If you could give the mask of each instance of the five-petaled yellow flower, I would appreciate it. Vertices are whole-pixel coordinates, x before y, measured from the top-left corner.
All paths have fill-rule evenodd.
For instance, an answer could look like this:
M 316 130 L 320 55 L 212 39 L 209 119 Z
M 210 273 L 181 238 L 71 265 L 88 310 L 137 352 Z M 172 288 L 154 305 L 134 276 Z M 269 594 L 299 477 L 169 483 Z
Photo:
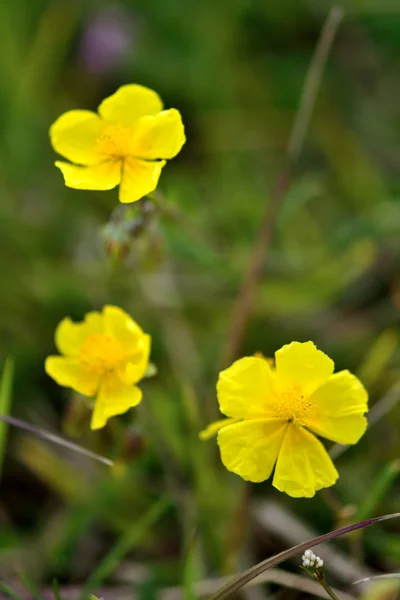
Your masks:
M 201 435 L 204 440 L 217 432 L 222 461 L 227 469 L 252 482 L 260 482 L 269 478 L 275 465 L 273 484 L 277 489 L 295 497 L 312 497 L 317 490 L 333 485 L 339 476 L 324 447 L 314 434 L 342 444 L 355 444 L 363 434 L 367 425 L 366 417 L 368 397 L 365 389 L 359 380 L 347 370 L 334 373 L 334 362 L 311 342 L 302 343 L 292 342 L 275 353 L 276 366 L 273 370 L 263 358 L 251 357 L 242 358 L 221 373 L 217 385 L 218 399 L 221 412 L 229 418 L 210 425 Z
M 54 164 L 62 171 L 67 186 L 77 189 L 100 190 L 109 190 L 120 184 L 119 198 L 122 203 L 129 203 L 138 200 L 156 188 L 163 167 L 166 163 L 166 159 L 171 159 L 179 153 L 185 141 L 184 129 L 179 111 L 175 109 L 163 110 L 163 104 L 157 93 L 145 87 L 134 84 L 121 86 L 114 94 L 103 101 L 98 108 L 99 115 L 89 110 L 71 110 L 60 116 L 50 128 L 50 137 L 54 150 L 72 163 L 58 161 Z
M 142 392 L 135 384 L 144 376 L 149 364 L 151 337 L 145 334 L 133 319 L 121 309 L 113 306 L 105 306 L 102 312 L 89 312 L 82 323 L 74 323 L 68 318 L 63 319 L 56 329 L 55 338 L 56 345 L 62 356 L 49 356 L 45 363 L 46 372 L 60 385 L 71 388 L 88 397 L 96 397 L 91 424 L 92 429 L 102 428 L 110 417 L 124 413 L 142 400 Z

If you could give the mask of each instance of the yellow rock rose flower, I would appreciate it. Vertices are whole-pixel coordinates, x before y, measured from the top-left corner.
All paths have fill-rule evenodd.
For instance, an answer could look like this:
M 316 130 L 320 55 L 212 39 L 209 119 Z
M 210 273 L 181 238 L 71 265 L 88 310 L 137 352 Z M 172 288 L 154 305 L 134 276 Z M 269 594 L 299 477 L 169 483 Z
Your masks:
M 175 109 L 163 110 L 163 104 L 157 93 L 145 87 L 134 84 L 121 86 L 112 96 L 105 99 L 98 108 L 99 114 L 86 110 L 71 110 L 60 116 L 50 128 L 50 137 L 54 150 L 72 163 L 56 161 L 56 166 L 62 171 L 66 186 L 77 189 L 108 190 L 120 185 L 119 196 L 120 202 L 127 203 L 136 201 L 154 190 L 167 159 L 171 159 L 179 153 L 185 141 L 184 129 L 179 111 Z
M 131 317 L 121 309 L 113 306 L 105 306 L 102 312 L 89 312 L 82 323 L 74 323 L 68 318 L 63 319 L 56 329 L 55 338 L 56 345 L 62 356 L 49 356 L 45 363 L 45 370 L 59 385 L 71 388 L 88 397 L 96 397 L 91 424 L 92 429 L 103 428 L 110 417 L 124 413 L 142 400 L 142 392 L 135 384 L 144 376 L 149 364 L 151 337 L 145 334 Z
M 292 342 L 275 353 L 275 369 L 271 368 L 266 360 L 256 357 L 242 358 L 220 373 L 217 389 L 220 411 L 229 418 L 212 424 L 200 434 L 203 439 L 207 439 L 217 432 L 222 461 L 227 469 L 252 482 L 260 482 L 269 478 L 275 466 L 273 484 L 277 489 L 295 497 L 312 497 L 317 490 L 333 485 L 338 477 L 338 473 L 324 447 L 314 434 L 342 444 L 355 444 L 366 430 L 367 422 L 363 415 L 367 412 L 368 395 L 360 381 L 347 370 L 334 373 L 334 362 L 311 342 L 302 343 Z

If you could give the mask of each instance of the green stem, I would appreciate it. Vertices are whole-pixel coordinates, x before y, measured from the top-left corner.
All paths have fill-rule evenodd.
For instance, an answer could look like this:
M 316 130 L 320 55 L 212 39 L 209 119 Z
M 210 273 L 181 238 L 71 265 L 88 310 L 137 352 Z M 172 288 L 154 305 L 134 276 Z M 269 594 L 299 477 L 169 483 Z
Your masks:
M 314 579 L 322 586 L 327 593 L 332 599 L 333 600 L 339 600 L 338 596 L 336 595 L 324 579 L 322 579 L 315 577 Z

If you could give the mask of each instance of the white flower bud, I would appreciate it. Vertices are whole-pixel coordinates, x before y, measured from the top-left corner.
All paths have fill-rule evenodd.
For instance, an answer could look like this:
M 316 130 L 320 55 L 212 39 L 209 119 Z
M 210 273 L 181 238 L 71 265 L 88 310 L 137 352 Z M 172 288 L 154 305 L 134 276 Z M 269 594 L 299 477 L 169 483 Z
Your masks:
M 324 561 L 319 557 L 314 554 L 309 548 L 308 550 L 306 550 L 302 556 L 302 566 L 308 568 L 310 568 L 314 570 L 320 569 L 324 565 Z

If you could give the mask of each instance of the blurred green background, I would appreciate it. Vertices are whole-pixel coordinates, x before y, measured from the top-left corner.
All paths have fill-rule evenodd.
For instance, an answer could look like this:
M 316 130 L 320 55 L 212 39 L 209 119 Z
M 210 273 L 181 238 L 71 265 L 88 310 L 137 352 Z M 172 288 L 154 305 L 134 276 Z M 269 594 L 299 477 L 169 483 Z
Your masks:
M 196 433 L 217 414 L 215 386 L 230 315 L 277 172 L 281 166 L 305 76 L 318 35 L 331 4 L 322 0 L 219 0 L 141 0 L 111 1 L 18 0 L 0 5 L 0 360 L 16 358 L 11 414 L 117 461 L 112 469 L 17 430 L 8 431 L 0 490 L 0 580 L 19 590 L 22 572 L 49 596 L 52 578 L 58 578 L 63 598 L 77 597 L 82 590 L 115 599 L 131 596 L 153 598 L 165 586 L 182 586 L 187 600 L 196 597 L 195 582 L 238 571 L 302 539 L 296 524 L 320 533 L 358 518 L 398 511 L 400 438 L 399 379 L 400 263 L 400 85 L 400 6 L 396 0 L 349 0 L 341 3 L 346 13 L 328 62 L 306 143 L 278 217 L 241 355 L 262 351 L 268 357 L 285 342 L 313 340 L 342 367 L 357 373 L 368 387 L 375 421 L 359 444 L 336 458 L 341 477 L 335 488 L 312 499 L 295 500 L 279 493 L 269 482 L 251 487 L 222 468 L 215 442 L 200 443 Z M 117 209 L 117 192 L 80 192 L 64 187 L 48 137 L 49 126 L 63 111 L 75 108 L 93 109 L 121 85 L 132 81 L 157 90 L 168 107 L 177 107 L 183 115 L 188 140 L 179 156 L 167 165 L 160 180 L 161 206 L 143 218 L 144 203 L 134 204 L 124 218 Z M 87 310 L 100 309 L 106 302 L 124 307 L 153 337 L 152 361 L 158 366 L 158 376 L 143 382 L 144 400 L 140 408 L 112 421 L 104 431 L 88 434 L 89 413 L 80 398 L 59 387 L 43 373 L 44 358 L 54 352 L 53 329 L 66 314 L 79 321 Z M 336 544 L 357 569 L 394 571 L 400 560 L 399 523 L 392 522 Z M 275 585 L 258 591 L 293 598 L 303 592 Z M 355 570 L 347 579 L 333 566 L 332 581 L 345 587 L 358 576 Z M 133 227 L 134 235 L 127 233 L 125 217 Z M 299 572 L 294 562 L 284 569 Z

